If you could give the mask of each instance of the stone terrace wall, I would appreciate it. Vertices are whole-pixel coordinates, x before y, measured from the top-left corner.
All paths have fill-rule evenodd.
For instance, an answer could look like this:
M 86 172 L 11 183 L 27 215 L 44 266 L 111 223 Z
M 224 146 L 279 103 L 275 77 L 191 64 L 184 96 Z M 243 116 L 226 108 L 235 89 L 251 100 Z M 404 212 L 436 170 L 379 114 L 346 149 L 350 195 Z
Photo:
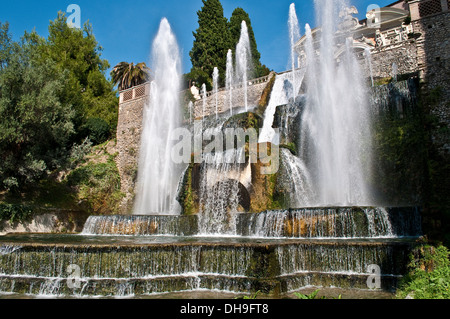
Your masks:
M 249 81 L 248 92 L 247 91 L 248 99 L 248 104 L 249 108 L 254 107 L 258 105 L 264 90 L 267 86 L 270 80 L 275 74 L 273 71 L 270 75 Z M 230 110 L 229 90 L 221 89 L 217 95 L 218 112 L 222 113 Z M 233 108 L 238 108 L 245 107 L 245 92 L 241 84 L 240 86 L 232 90 Z M 205 105 L 205 117 L 216 113 L 216 94 L 212 92 L 208 92 Z M 199 118 L 203 117 L 203 99 L 194 102 L 194 111 L 193 113 L 195 118 Z
M 119 116 L 117 130 L 117 145 L 118 155 L 116 158 L 116 162 L 119 172 L 121 180 L 121 190 L 126 196 L 122 204 L 123 213 L 131 212 L 134 196 L 134 191 L 137 174 L 140 143 L 142 129 L 144 108 L 148 100 L 148 96 L 150 91 L 149 84 L 144 85 L 121 93 L 119 108 Z M 136 98 L 136 91 L 139 93 L 141 87 L 145 87 L 145 91 L 143 95 Z M 129 100 L 123 98 L 125 94 L 129 94 Z

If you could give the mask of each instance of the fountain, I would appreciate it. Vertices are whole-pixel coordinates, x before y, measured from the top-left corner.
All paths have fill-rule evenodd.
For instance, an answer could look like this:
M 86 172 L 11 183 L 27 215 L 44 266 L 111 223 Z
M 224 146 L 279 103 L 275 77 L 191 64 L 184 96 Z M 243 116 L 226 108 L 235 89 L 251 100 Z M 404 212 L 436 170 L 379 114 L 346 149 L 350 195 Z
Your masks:
M 294 2 L 290 5 L 288 22 L 289 28 L 289 34 L 291 53 L 290 51 L 291 56 L 292 78 L 292 87 L 293 91 L 291 97 L 295 98 L 297 96 L 300 86 L 298 83 L 295 64 L 296 64 L 296 59 L 297 55 L 295 51 L 295 47 L 296 43 L 300 40 L 300 29 Z
M 230 116 L 234 115 L 233 114 L 233 82 L 234 78 L 232 50 L 231 49 L 227 52 L 226 73 L 226 88 L 229 94 L 229 100 Z
M 176 38 L 171 29 L 169 22 L 165 18 L 161 21 L 158 33 L 153 43 L 152 52 L 152 61 L 154 73 L 154 80 L 151 84 L 151 94 L 144 111 L 143 129 L 141 143 L 138 178 L 134 214 L 173 214 L 179 212 L 179 205 L 175 200 L 180 171 L 171 159 L 171 148 L 173 144 L 170 138 L 172 131 L 181 125 L 181 116 L 179 98 L 181 75 L 181 63 L 180 54 Z
M 306 95 L 307 99 L 301 125 L 302 134 L 301 139 L 302 158 L 307 159 L 306 165 L 312 174 L 313 184 L 313 191 L 317 196 L 316 206 L 330 205 L 345 206 L 374 204 L 370 190 L 367 184 L 367 178 L 370 174 L 371 160 L 371 116 L 367 99 L 368 92 L 364 85 L 363 78 L 356 58 L 351 50 L 349 40 L 344 43 L 346 49 L 338 66 L 334 54 L 335 40 L 334 35 L 338 27 L 339 22 L 335 17 L 334 13 L 339 9 L 334 1 L 316 1 L 316 11 L 322 26 L 320 40 L 320 56 L 316 56 L 310 27 L 306 25 L 306 48 L 308 69 Z
M 193 111 L 194 105 L 192 101 L 190 101 L 188 105 L 189 113 L 190 120 L 189 122 L 192 126 L 193 122 Z
M 339 66 L 333 56 L 334 36 L 336 29 L 333 13 L 336 9 L 334 1 L 317 0 L 316 7 L 322 26 L 320 57 L 316 55 L 311 28 L 306 26 L 307 69 L 293 70 L 276 76 L 269 102 L 261 119 L 258 114 L 248 111 L 233 115 L 233 91 L 234 85 L 231 49 L 227 56 L 226 84 L 230 112 L 206 116 L 207 85 L 202 86 L 202 120 L 186 125 L 186 131 L 202 138 L 225 135 L 226 129 L 243 127 L 242 131 L 260 130 L 258 151 L 280 145 L 280 170 L 270 175 L 261 173 L 264 156 L 253 162 L 250 143 L 234 143 L 224 150 L 216 149 L 193 154 L 194 160 L 181 168 L 171 165 L 169 132 L 177 127 L 179 111 L 179 50 L 167 19 L 163 19 L 153 46 L 155 80 L 152 84 L 151 99 L 145 111 L 139 174 L 139 193 L 136 199 L 135 216 L 90 216 L 81 235 L 12 235 L 0 238 L 0 292 L 37 295 L 81 297 L 94 296 L 149 297 L 164 293 L 200 291 L 209 290 L 245 294 L 259 291 L 266 296 L 282 297 L 307 286 L 367 289 L 367 278 L 373 274 L 370 267 L 376 265 L 380 270 L 381 289 L 392 291 L 406 270 L 409 253 L 421 231 L 421 210 L 415 207 L 373 207 L 370 190 L 365 180 L 370 162 L 370 119 L 367 108 L 369 95 L 348 42 Z M 236 73 L 247 91 L 249 55 L 248 32 L 243 21 L 241 39 L 236 50 Z M 380 109 L 390 107 L 391 100 L 382 89 L 376 89 L 375 104 Z M 304 95 L 296 96 L 297 88 L 305 87 Z M 178 201 L 182 209 L 175 208 L 174 201 Z M 199 145 L 209 148 L 203 139 Z M 78 270 L 78 275 L 73 278 L 73 269 Z
M 245 111 L 248 112 L 248 80 L 249 70 L 251 70 L 251 56 L 250 43 L 247 25 L 245 21 L 242 21 L 241 28 L 241 32 L 240 39 L 236 47 L 236 73 L 239 80 L 242 81 L 244 96 Z
M 217 67 L 215 67 L 213 73 L 212 77 L 213 79 L 213 90 L 215 97 L 215 107 L 216 119 L 218 119 L 218 96 L 219 82 L 218 84 L 219 78 L 219 71 Z

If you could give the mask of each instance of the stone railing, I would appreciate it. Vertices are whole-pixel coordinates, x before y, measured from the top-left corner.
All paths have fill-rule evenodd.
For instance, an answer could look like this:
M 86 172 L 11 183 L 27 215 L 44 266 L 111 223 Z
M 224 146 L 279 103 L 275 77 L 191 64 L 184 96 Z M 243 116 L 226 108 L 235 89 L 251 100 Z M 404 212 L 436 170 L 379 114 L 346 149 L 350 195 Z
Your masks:
M 413 32 L 413 25 L 402 25 L 402 26 L 384 31 L 381 32 L 377 30 L 375 40 L 376 44 L 376 48 L 380 48 L 394 44 L 399 44 L 403 42 L 408 40 L 408 34 Z
M 248 80 L 248 87 L 258 84 L 264 83 L 269 81 L 271 77 L 271 74 L 268 75 L 263 77 L 262 77 L 254 79 Z M 243 82 L 236 84 L 233 87 L 233 89 L 239 89 L 243 87 Z M 206 93 L 206 97 L 208 98 L 209 97 L 215 93 L 214 91 L 210 91 Z M 221 88 L 217 91 L 220 92 L 228 90 L 225 88 Z M 200 94 L 201 98 L 203 98 L 203 96 L 204 95 Z
M 130 88 L 131 89 L 124 90 L 119 92 L 120 95 L 119 104 L 125 103 L 140 98 L 145 97 L 150 95 L 150 82 L 149 82 L 144 83 L 144 84 Z

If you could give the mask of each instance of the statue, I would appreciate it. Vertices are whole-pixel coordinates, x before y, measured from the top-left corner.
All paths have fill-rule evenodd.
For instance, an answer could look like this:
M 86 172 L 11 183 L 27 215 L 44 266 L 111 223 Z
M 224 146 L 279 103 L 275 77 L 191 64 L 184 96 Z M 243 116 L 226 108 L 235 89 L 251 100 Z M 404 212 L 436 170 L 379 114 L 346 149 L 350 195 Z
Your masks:
M 201 99 L 199 87 L 198 89 L 195 84 L 197 83 L 193 82 L 191 87 L 190 90 L 192 94 L 196 100 L 200 100 Z
M 359 19 L 353 16 L 353 15 L 358 14 L 358 9 L 357 11 L 356 7 L 352 6 L 353 7 L 343 9 L 339 14 L 339 17 L 342 21 L 338 26 L 339 31 L 343 32 L 348 31 L 354 30 L 363 26 L 359 23 Z

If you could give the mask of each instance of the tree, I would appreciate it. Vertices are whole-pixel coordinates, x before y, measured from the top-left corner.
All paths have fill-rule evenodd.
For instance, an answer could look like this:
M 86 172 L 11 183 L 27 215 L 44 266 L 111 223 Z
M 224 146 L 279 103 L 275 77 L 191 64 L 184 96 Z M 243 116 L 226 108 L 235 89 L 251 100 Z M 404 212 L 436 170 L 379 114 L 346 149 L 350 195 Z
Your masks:
M 75 113 L 71 104 L 64 100 L 64 90 L 67 86 L 68 71 L 56 72 L 56 65 L 52 60 L 37 61 L 38 49 L 43 40 L 35 33 L 30 34 L 26 33 L 20 43 L 12 42 L 9 36 L 0 38 L 0 49 L 9 46 L 8 52 L 2 57 L 3 61 L 9 61 L 0 69 L 0 188 L 13 189 L 19 189 L 44 177 L 66 161 L 71 148 L 70 141 L 75 132 L 74 123 Z M 1 29 L 4 34 L 8 33 L 8 27 Z
M 121 62 L 115 66 L 111 73 L 112 80 L 114 85 L 118 85 L 118 90 L 125 90 L 138 85 L 142 84 L 146 82 L 150 79 L 150 74 L 151 70 L 147 67 L 145 63 L 143 62 L 134 65 L 134 63 Z
M 248 29 L 252 59 L 254 70 L 253 77 L 261 77 L 269 74 L 270 70 L 264 65 L 262 65 L 260 61 L 261 55 L 257 48 L 257 44 L 249 15 L 244 9 L 240 8 L 236 8 L 233 12 L 228 25 L 231 38 L 231 47 L 235 50 L 240 38 L 242 21 L 246 21 Z
M 228 19 L 224 17 L 223 8 L 219 0 L 202 0 L 204 5 L 201 10 L 197 12 L 198 18 L 199 28 L 193 33 L 194 37 L 194 43 L 190 54 L 192 65 L 191 80 L 196 81 L 198 86 L 205 82 L 199 81 L 207 75 L 208 81 L 207 86 L 211 89 L 212 81 L 212 74 L 215 66 L 219 69 L 221 81 L 224 82 L 226 66 L 226 59 L 227 51 L 231 48 L 230 43 L 230 37 L 228 29 Z M 196 78 L 198 74 L 200 78 Z
M 67 19 L 64 13 L 60 12 L 55 20 L 50 22 L 48 38 L 40 44 L 38 58 L 42 62 L 48 60 L 55 62 L 57 72 L 68 71 L 68 84 L 64 91 L 66 101 L 72 105 L 76 113 L 76 120 L 75 124 L 77 133 L 82 131 L 78 129 L 85 124 L 89 118 L 100 118 L 109 124 L 111 135 L 116 131 L 118 112 L 118 99 L 112 83 L 106 79 L 105 73 L 109 66 L 109 62 L 100 58 L 102 49 L 98 44 L 93 34 L 92 26 L 87 21 L 82 29 L 70 28 L 67 24 Z M 83 140 L 86 136 L 76 134 L 77 141 Z

